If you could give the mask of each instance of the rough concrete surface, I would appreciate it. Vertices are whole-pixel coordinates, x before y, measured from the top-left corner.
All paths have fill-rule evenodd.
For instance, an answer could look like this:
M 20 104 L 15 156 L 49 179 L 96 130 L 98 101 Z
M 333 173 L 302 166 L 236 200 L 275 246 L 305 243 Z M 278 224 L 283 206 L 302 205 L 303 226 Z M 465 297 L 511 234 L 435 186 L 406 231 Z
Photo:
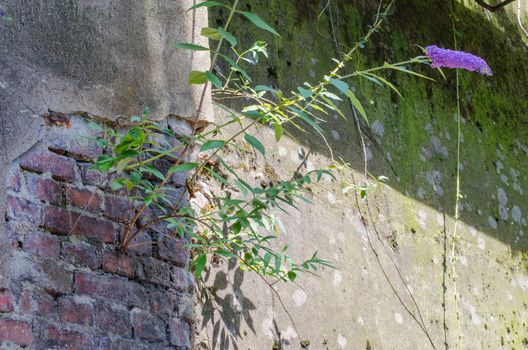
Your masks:
M 366 201 L 357 201 L 352 192 L 342 195 L 339 180 L 313 187 L 315 205 L 301 204 L 301 210 L 279 215 L 287 229 L 280 239 L 290 245 L 291 255 L 300 259 L 317 250 L 321 256 L 335 262 L 337 270 L 325 269 L 317 276 L 301 275 L 294 285 L 275 285 L 294 321 L 293 323 L 273 292 L 254 273 L 238 271 L 234 265 L 224 264 L 212 269 L 206 277 L 206 292 L 200 292 L 203 317 L 197 349 L 301 349 L 301 340 L 310 341 L 310 349 L 435 349 L 456 348 L 457 333 L 451 265 L 451 243 L 456 183 L 456 80 L 454 71 L 444 70 L 446 80 L 428 67 L 412 67 L 419 72 L 434 77 L 436 83 L 392 72 L 379 73 L 394 84 L 404 96 L 402 100 L 395 92 L 366 80 L 353 79 L 349 82 L 365 107 L 371 126 L 362 124 L 369 170 L 374 178 L 383 175 L 389 178 L 384 184 L 371 179 Z M 527 104 L 528 65 L 526 46 L 514 18 L 514 8 L 490 15 L 472 1 L 455 1 L 454 12 L 459 48 L 485 58 L 495 73 L 490 79 L 466 72 L 460 72 L 461 109 L 463 118 L 461 141 L 461 216 L 456 254 L 457 294 L 461 313 L 462 349 L 526 349 L 528 342 L 527 202 L 526 197 L 528 159 Z M 342 49 L 360 39 L 374 15 L 377 2 L 331 1 L 324 15 L 317 17 L 327 2 L 253 1 L 243 4 L 277 28 L 283 38 L 273 38 L 236 20 L 233 27 L 242 47 L 262 38 L 268 41 L 271 59 L 250 70 L 255 84 L 271 84 L 289 92 L 306 81 L 312 84 L 333 66 L 331 58 L 338 56 L 336 45 Z M 446 1 L 414 1 L 397 1 L 385 25 L 353 59 L 350 69 L 371 67 L 404 60 L 421 53 L 415 45 L 453 48 L 452 13 Z M 267 159 L 252 151 L 224 155 L 254 184 L 275 179 L 288 179 L 298 167 L 303 171 L 331 164 L 331 153 L 318 135 L 293 131 L 296 140 L 286 140 L 276 145 L 271 131 L 264 128 L 258 135 L 267 148 Z M 363 181 L 363 153 L 350 112 L 346 120 L 331 114 L 321 123 L 335 159 L 341 158 L 350 164 L 357 184 Z M 211 23 L 223 23 L 225 11 L 215 10 Z

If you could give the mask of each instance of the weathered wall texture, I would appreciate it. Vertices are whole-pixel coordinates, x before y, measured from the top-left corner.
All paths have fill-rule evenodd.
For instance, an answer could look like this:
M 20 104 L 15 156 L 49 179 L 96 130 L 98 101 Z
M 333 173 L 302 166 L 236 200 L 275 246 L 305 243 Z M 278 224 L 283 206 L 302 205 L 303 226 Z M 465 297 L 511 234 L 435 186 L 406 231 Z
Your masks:
M 148 106 L 152 117 L 172 125 L 179 134 L 192 128 L 178 117 L 193 118 L 202 91 L 186 84 L 190 69 L 205 69 L 210 66 L 207 53 L 192 54 L 172 48 L 173 43 L 180 41 L 208 44 L 194 30 L 206 25 L 208 13 L 204 10 L 185 12 L 194 2 L 190 0 L 136 1 L 92 1 L 74 0 L 40 1 L 0 0 L 0 179 L 0 348 L 9 349 L 189 349 L 192 315 L 192 276 L 187 272 L 188 252 L 179 240 L 169 239 L 159 243 L 161 232 L 150 232 L 140 237 L 142 245 L 128 255 L 118 252 L 126 201 L 122 193 L 112 193 L 101 181 L 101 175 L 87 170 L 99 152 L 86 138 L 91 133 L 83 117 L 122 124 Z M 61 127 L 47 127 L 41 115 L 72 119 Z M 201 121 L 210 117 L 210 96 L 206 94 Z
M 2 349 L 118 349 L 190 349 L 191 329 L 194 319 L 192 297 L 194 286 L 192 275 L 186 270 L 190 254 L 180 239 L 166 237 L 168 232 L 157 230 L 145 231 L 135 239 L 129 251 L 124 253 L 118 249 L 124 221 L 135 215 L 125 192 L 111 192 L 106 177 L 90 168 L 92 162 L 102 151 L 93 141 L 86 138 L 94 135 L 83 118 L 71 117 L 71 127 L 45 127 L 42 140 L 14 161 L 8 169 L 6 203 L 5 232 L 0 237 L 1 258 L 0 275 L 0 345 Z M 181 176 L 175 177 L 173 181 L 181 181 Z
M 446 81 L 425 66 L 416 69 L 439 80 L 431 82 L 393 72 L 382 74 L 401 90 L 404 100 L 390 90 L 365 81 L 351 81 L 370 118 L 370 128 L 364 127 L 370 171 L 375 176 L 388 176 L 387 186 L 379 184 L 368 191 L 368 209 L 362 201 L 358 208 L 354 194 L 341 195 L 338 182 L 326 182 L 323 187 L 313 186 L 317 204 L 280 216 L 288 232 L 280 238 L 291 245 L 292 254 L 302 259 L 315 250 L 338 265 L 336 270 L 323 269 L 319 278 L 306 275 L 298 279 L 298 285 L 276 286 L 296 324 L 302 339 L 310 340 L 310 349 L 422 349 L 433 348 L 418 323 L 426 328 L 437 349 L 454 348 L 457 337 L 450 266 L 450 237 L 453 227 L 456 157 L 456 99 L 454 71 L 445 71 Z M 528 186 L 528 68 L 527 49 L 509 11 L 488 15 L 472 1 L 454 3 L 459 48 L 480 55 L 488 61 L 494 73 L 491 79 L 461 71 L 462 144 L 461 155 L 461 188 L 463 196 L 456 267 L 464 349 L 525 349 L 528 345 L 528 279 L 527 250 L 528 202 L 525 197 Z M 198 349 L 301 349 L 293 325 L 275 296 L 259 278 L 224 264 L 208 274 L 206 288 L 200 292 L 204 317 Z M 335 53 L 335 41 L 317 33 L 316 17 L 327 1 L 251 1 L 243 4 L 277 28 L 283 38 L 273 38 L 258 30 L 249 30 L 244 21 L 235 22 L 233 27 L 242 47 L 262 38 L 268 40 L 271 59 L 254 70 L 254 84 L 275 84 L 286 92 L 307 81 L 312 83 L 328 71 Z M 404 60 L 422 53 L 413 45 L 454 47 L 450 8 L 448 1 L 398 1 L 383 28 L 357 56 L 354 66 L 364 68 Z M 255 184 L 289 178 L 298 167 L 309 169 L 330 164 L 329 153 L 318 135 L 296 133 L 297 141 L 289 140 L 275 147 L 272 134 L 264 128 L 259 137 L 266 141 L 268 157 L 237 150 L 230 158 Z M 337 38 L 342 47 L 358 40 L 373 18 L 376 3 L 365 1 L 330 1 Z M 352 164 L 357 182 L 362 182 L 362 153 L 352 118 L 343 119 L 330 115 L 322 125 L 335 155 Z M 326 13 L 317 28 L 328 35 L 331 24 Z M 220 25 L 225 21 L 225 12 L 216 11 L 210 22 Z

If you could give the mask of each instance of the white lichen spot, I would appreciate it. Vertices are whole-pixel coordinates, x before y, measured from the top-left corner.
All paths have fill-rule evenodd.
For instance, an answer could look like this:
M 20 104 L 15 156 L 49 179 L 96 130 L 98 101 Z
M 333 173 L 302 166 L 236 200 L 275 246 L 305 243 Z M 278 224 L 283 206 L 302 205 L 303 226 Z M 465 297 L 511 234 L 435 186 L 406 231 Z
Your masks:
M 433 128 L 431 124 L 432 123 L 428 123 L 426 124 L 425 125 L 425 130 L 429 133 L 431 134 L 433 132 Z
M 498 188 L 497 191 L 497 197 L 499 204 L 499 214 L 501 218 L 502 219 L 506 221 L 508 218 L 508 212 L 506 206 L 508 200 L 507 196 L 505 192 L 502 188 Z
M 273 319 L 269 318 L 267 318 L 263 320 L 261 324 L 261 328 L 264 335 L 266 335 L 269 339 L 273 339 L 274 337 L 274 331 L 273 333 L 274 328 L 273 323 Z
M 337 130 L 333 130 L 331 131 L 332 137 L 333 139 L 337 141 L 340 140 L 340 136 L 341 137 L 338 131 Z
M 484 250 L 486 246 L 485 240 L 481 237 L 479 236 L 477 239 L 477 247 L 482 250 Z
M 471 226 L 469 226 L 469 233 L 473 236 L 475 237 L 477 235 L 477 231 L 475 227 Z
M 375 120 L 371 125 L 371 127 L 374 133 L 380 137 L 382 137 L 384 133 L 384 126 L 379 120 Z
M 306 303 L 307 299 L 307 295 L 302 289 L 299 289 L 295 290 L 292 296 L 294 303 L 297 307 L 301 307 Z
M 471 307 L 471 311 L 470 316 L 471 320 L 474 325 L 479 326 L 481 323 L 481 319 L 479 315 L 477 313 L 474 307 Z
M 524 275 L 518 275 L 517 278 L 517 283 L 520 288 L 524 291 L 528 291 L 528 277 Z
M 315 65 L 316 64 L 318 63 L 318 59 L 316 58 L 311 58 L 311 64 Z
M 504 168 L 504 165 L 503 164 L 499 159 L 496 163 L 496 170 L 499 175 Z
M 347 340 L 343 335 L 339 334 L 337 340 L 337 342 L 341 349 L 343 349 L 345 348 L 347 344 Z
M 364 319 L 360 316 L 359 316 L 356 322 L 361 326 L 365 325 L 364 324 Z
M 441 196 L 445 195 L 443 190 L 440 186 L 440 184 L 442 180 L 442 176 L 440 172 L 436 170 L 431 170 L 433 171 L 428 171 L 426 174 L 426 178 L 429 184 L 431 184 L 435 192 L 436 193 L 440 196 Z
M 365 147 L 366 158 L 368 162 L 369 161 L 372 160 L 373 156 L 373 155 L 369 147 Z
M 309 73 L 309 75 L 311 78 L 315 78 L 316 76 L 315 72 L 312 70 L 310 70 Z
M 335 195 L 331 192 L 328 192 L 327 195 L 327 199 L 331 204 L 335 204 L 336 200 L 336 199 Z
M 394 318 L 396 322 L 396 323 L 401 324 L 403 324 L 403 316 L 399 313 L 395 312 L 397 313 L 394 313 Z
M 448 158 L 449 154 L 447 147 L 441 144 L 441 140 L 436 136 L 432 136 L 434 137 L 431 139 L 432 146 L 435 153 L 440 155 L 446 158 Z
M 337 234 L 337 238 L 340 242 L 344 242 L 345 240 L 345 234 L 342 232 L 338 232 Z
M 495 230 L 496 228 L 497 230 L 497 221 L 491 216 L 488 217 L 488 222 L 491 228 Z
M 522 215 L 520 208 L 516 205 L 515 204 L 512 208 L 511 213 L 513 221 L 518 224 L 521 223 Z
M 417 190 L 417 191 L 416 195 L 418 199 L 424 199 L 425 195 L 425 190 L 424 192 L 423 188 L 419 187 Z
M 506 175 L 502 174 L 500 176 L 501 183 L 502 182 L 507 185 L 508 185 L 508 177 Z
M 287 155 L 287 151 L 286 148 L 282 147 L 284 146 L 279 146 L 279 155 L 281 158 L 286 156 Z
M 421 228 L 425 230 L 427 227 L 427 215 L 424 209 L 419 209 L 418 214 L 418 222 Z
M 337 270 L 335 270 L 333 276 L 333 283 L 334 287 L 338 287 L 341 283 L 343 278 L 341 272 Z
M 286 340 L 288 340 L 293 339 L 297 337 L 297 334 L 292 326 L 289 326 L 286 330 L 281 333 L 282 338 Z

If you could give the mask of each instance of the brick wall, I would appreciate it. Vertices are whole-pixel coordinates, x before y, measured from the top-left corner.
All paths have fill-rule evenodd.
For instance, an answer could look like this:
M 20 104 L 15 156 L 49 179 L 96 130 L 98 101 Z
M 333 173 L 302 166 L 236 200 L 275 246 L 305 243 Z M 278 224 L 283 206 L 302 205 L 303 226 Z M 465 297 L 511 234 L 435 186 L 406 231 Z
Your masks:
M 40 142 L 13 163 L 7 179 L 5 229 L 0 241 L 3 282 L 0 289 L 0 343 L 3 349 L 21 348 L 36 349 L 190 349 L 193 314 L 193 279 L 187 268 L 189 254 L 180 238 L 161 238 L 166 232 L 146 232 L 137 238 L 133 249 L 123 254 L 117 249 L 128 204 L 127 197 L 121 193 L 112 193 L 102 175 L 90 169 L 91 162 L 102 152 L 86 137 L 92 133 L 81 118 L 73 117 L 64 127 L 46 127 Z M 174 124 L 174 129 L 189 130 L 185 125 Z

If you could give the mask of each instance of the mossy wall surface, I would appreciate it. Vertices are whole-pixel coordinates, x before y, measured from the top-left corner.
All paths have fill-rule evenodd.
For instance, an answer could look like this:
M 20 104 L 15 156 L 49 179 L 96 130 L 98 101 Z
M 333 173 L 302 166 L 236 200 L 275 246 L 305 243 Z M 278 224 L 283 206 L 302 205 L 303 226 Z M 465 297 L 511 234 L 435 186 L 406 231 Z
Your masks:
M 452 233 L 456 183 L 456 72 L 444 69 L 445 77 L 426 66 L 412 68 L 434 78 L 435 82 L 396 72 L 381 73 L 404 95 L 364 80 L 349 81 L 366 109 L 371 126 L 361 125 L 366 139 L 369 172 L 388 177 L 387 187 L 380 185 L 369 192 L 371 214 L 376 229 L 370 224 L 369 231 L 372 239 L 381 238 L 373 248 L 362 233 L 361 218 L 351 196 L 340 195 L 336 183 L 316 192 L 321 196 L 317 205 L 284 219 L 295 233 L 284 239 L 298 245 L 299 252 L 318 250 L 337 261 L 338 271 L 326 271 L 322 280 L 312 281 L 306 275 L 300 283 L 304 288 L 286 287 L 283 294 L 291 296 L 293 314 L 315 349 L 417 349 L 432 347 L 412 315 L 418 316 L 398 272 L 412 289 L 436 348 L 444 348 L 457 342 L 450 269 L 449 238 Z M 513 7 L 490 15 L 472 1 L 457 2 L 408 0 L 397 1 L 382 28 L 354 58 L 348 70 L 373 67 L 388 62 L 403 61 L 422 53 L 418 46 L 435 45 L 454 49 L 453 22 L 457 33 L 457 47 L 485 58 L 493 70 L 493 77 L 487 77 L 460 71 L 460 105 L 462 114 L 461 171 L 461 238 L 456 250 L 459 299 L 464 349 L 525 349 L 528 345 L 528 201 L 525 196 L 528 189 L 528 70 L 527 48 L 514 17 Z M 293 90 L 304 82 L 315 82 L 333 67 L 332 58 L 359 40 L 373 20 L 378 5 L 369 1 L 329 1 L 325 12 L 319 16 L 328 1 L 244 1 L 242 7 L 258 14 L 282 34 L 281 39 L 256 29 L 243 19 L 236 19 L 231 28 L 243 48 L 259 38 L 267 41 L 271 58 L 250 69 L 255 84 L 275 85 L 285 91 Z M 336 159 L 340 157 L 352 164 L 359 178 L 363 168 L 363 154 L 352 115 L 348 113 L 347 120 L 330 114 L 322 125 Z M 328 165 L 330 153 L 320 137 L 307 133 L 295 133 L 296 139 L 276 147 L 269 136 L 270 157 L 266 161 L 275 167 L 279 175 L 287 176 L 288 162 L 294 164 L 299 148 L 310 150 L 312 166 Z M 255 313 L 250 324 L 260 324 L 238 333 L 239 348 L 271 349 L 289 329 L 288 320 L 275 304 L 277 315 L 276 332 L 266 333 L 270 311 Z M 210 26 L 223 25 L 226 15 L 221 9 L 210 13 Z M 252 291 L 247 297 L 266 309 L 268 294 Z M 281 345 L 287 349 L 300 347 L 299 342 L 292 336 Z M 306 298 L 299 306 L 300 289 Z M 368 208 L 360 204 L 364 218 Z M 442 267 L 446 255 L 448 272 Z M 221 344 L 218 330 L 216 344 Z M 244 329 L 244 321 L 236 327 Z M 381 264 L 375 261 L 381 255 Z M 443 292 L 444 279 L 447 291 Z

